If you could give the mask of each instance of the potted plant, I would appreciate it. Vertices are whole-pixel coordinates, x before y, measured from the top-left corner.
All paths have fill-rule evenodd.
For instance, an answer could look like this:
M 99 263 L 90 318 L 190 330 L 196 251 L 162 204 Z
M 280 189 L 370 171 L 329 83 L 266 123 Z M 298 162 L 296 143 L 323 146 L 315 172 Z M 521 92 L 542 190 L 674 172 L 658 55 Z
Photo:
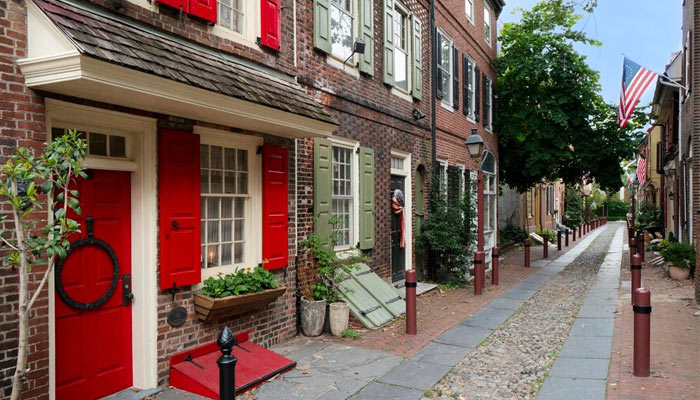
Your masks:
M 675 242 L 669 242 L 661 251 L 661 255 L 669 264 L 669 274 L 673 280 L 682 280 L 687 279 L 690 273 L 690 268 L 693 264 L 695 259 L 695 250 L 693 245 L 685 243 Z
M 326 305 L 329 305 L 328 310 L 331 334 L 339 337 L 347 328 L 349 317 L 349 306 L 340 299 L 341 295 L 340 282 L 355 268 L 358 263 L 367 261 L 366 257 L 360 254 L 353 248 L 343 253 L 344 257 L 340 257 L 333 248 L 334 237 L 331 237 L 328 244 L 324 244 L 320 236 L 316 234 L 311 234 L 308 239 L 299 244 L 304 248 L 309 248 L 318 271 L 315 277 L 315 281 L 311 286 L 311 293 L 313 301 L 302 297 L 302 330 L 306 336 L 317 336 L 322 333 L 325 321 Z M 331 221 L 335 225 L 337 222 Z
M 264 307 L 279 297 L 286 291 L 286 287 L 280 286 L 270 271 L 260 267 L 244 267 L 231 274 L 220 274 L 215 277 L 210 277 L 203 282 L 204 287 L 194 295 L 195 311 L 200 319 L 206 321 L 224 317 L 242 314 L 246 312 Z

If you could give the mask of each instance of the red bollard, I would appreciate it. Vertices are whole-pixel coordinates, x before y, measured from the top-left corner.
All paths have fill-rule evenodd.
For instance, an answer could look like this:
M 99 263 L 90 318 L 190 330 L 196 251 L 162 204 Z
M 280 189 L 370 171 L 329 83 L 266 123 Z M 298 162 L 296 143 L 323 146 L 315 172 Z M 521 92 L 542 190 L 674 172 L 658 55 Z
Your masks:
M 638 254 L 634 254 L 631 258 L 630 270 L 631 276 L 631 293 L 634 294 L 636 290 L 641 287 L 641 271 L 642 267 L 641 258 Z M 631 296 L 631 304 L 634 306 L 635 296 Z
M 573 235 L 572 239 L 575 243 L 576 239 L 576 228 L 575 226 L 572 230 L 572 233 Z
M 566 228 L 565 237 L 565 246 L 568 247 L 569 245 L 569 230 L 570 229 Z
M 474 255 L 474 295 L 481 295 L 484 285 L 484 276 L 485 272 L 484 267 L 484 261 L 485 259 L 483 251 L 476 251 Z
M 582 236 L 582 227 L 579 223 L 578 228 L 578 233 L 580 239 Z
M 406 333 L 412 335 L 417 335 L 417 318 L 416 303 L 417 277 L 415 269 L 406 270 L 405 284 L 406 296 L 405 294 L 406 310 Z
M 558 251 L 561 251 L 562 245 L 562 235 L 561 230 L 558 230 L 557 233 L 557 245 Z
M 498 247 L 494 246 L 492 249 L 492 268 L 491 283 L 494 285 L 499 285 L 499 262 L 500 250 Z
M 643 230 L 639 230 L 636 241 L 637 248 L 637 252 L 640 256 L 641 257 L 641 261 L 644 262 L 645 260 L 645 244 Z
M 530 265 L 530 241 L 528 237 L 526 240 L 525 238 L 524 249 L 524 267 L 529 269 Z
M 636 253 L 637 249 L 636 244 L 636 240 L 637 239 L 633 238 L 631 239 L 630 240 L 629 249 L 630 261 L 630 265 L 632 265 L 633 261 L 633 257 Z
M 633 307 L 634 315 L 633 372 L 633 376 L 642 377 L 648 377 L 650 370 L 650 316 L 652 308 L 650 302 L 650 291 L 646 288 L 639 288 L 634 291 L 633 296 L 635 298 Z
M 543 235 L 543 257 L 544 259 L 548 258 L 548 254 L 549 236 L 547 235 Z

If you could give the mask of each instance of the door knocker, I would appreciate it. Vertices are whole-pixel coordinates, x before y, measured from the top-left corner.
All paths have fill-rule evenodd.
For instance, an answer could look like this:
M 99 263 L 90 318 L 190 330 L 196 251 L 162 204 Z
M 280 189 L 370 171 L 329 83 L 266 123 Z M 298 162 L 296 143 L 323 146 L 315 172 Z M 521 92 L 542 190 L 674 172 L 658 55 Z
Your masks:
M 118 283 L 119 277 L 119 263 L 116 255 L 112 247 L 104 241 L 93 237 L 93 232 L 94 220 L 89 214 L 86 220 L 87 237 L 79 239 L 73 242 L 70 247 L 65 258 L 59 260 L 56 266 L 55 275 L 55 288 L 58 295 L 62 301 L 72 308 L 85 311 L 96 308 L 104 304 L 113 295 Z M 66 291 L 63 285 L 62 278 L 62 272 L 65 262 L 72 253 L 78 249 L 86 246 L 91 246 L 102 250 L 108 255 L 111 260 L 113 269 L 112 280 L 108 289 L 102 296 L 95 301 L 88 303 L 79 302 L 71 298 Z

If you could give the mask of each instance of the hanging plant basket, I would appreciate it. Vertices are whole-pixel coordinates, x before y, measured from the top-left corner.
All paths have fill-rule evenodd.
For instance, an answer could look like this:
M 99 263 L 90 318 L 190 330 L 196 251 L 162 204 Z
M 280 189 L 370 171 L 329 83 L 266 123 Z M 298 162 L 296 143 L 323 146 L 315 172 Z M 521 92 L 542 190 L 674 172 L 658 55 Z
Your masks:
M 263 308 L 286 292 L 287 287 L 281 287 L 274 289 L 269 289 L 261 292 L 218 298 L 211 297 L 200 293 L 195 293 L 194 297 L 195 311 L 199 319 L 206 321 L 242 314 L 255 309 Z

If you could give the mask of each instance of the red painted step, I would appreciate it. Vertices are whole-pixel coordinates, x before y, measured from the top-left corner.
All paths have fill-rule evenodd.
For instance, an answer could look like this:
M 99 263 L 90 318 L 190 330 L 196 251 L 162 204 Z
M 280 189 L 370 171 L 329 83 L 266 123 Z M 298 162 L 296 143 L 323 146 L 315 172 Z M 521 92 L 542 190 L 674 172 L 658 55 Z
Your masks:
M 173 355 L 170 360 L 170 385 L 177 388 L 214 399 L 219 399 L 219 371 L 216 361 L 222 355 L 216 341 Z M 296 366 L 296 362 L 248 341 L 248 332 L 235 335 L 239 345 L 234 347 L 233 354 L 238 360 L 236 367 L 236 393 L 242 393 L 281 373 L 288 371 Z M 189 354 L 192 358 L 192 362 L 184 360 Z

